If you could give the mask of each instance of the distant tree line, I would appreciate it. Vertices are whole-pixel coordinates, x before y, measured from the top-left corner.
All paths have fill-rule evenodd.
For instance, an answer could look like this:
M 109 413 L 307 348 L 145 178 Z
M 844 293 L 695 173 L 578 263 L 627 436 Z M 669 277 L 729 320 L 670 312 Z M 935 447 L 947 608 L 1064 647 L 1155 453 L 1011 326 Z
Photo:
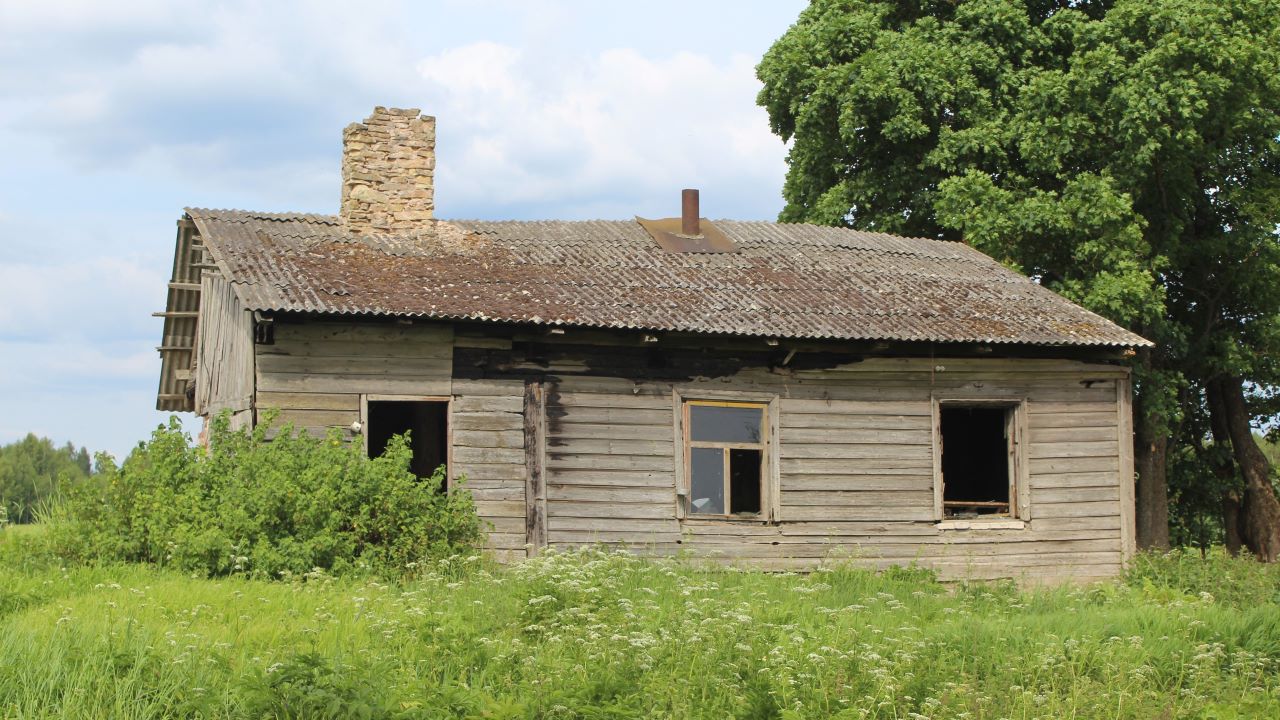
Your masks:
M 61 487 L 74 480 L 88 477 L 92 472 L 92 461 L 85 447 L 76 448 L 71 442 L 58 448 L 50 439 L 28 434 L 24 439 L 0 447 L 0 504 L 10 523 L 32 523 L 41 504 L 53 500 Z
M 1140 545 L 1159 549 L 1174 543 L 1223 542 L 1234 552 L 1244 547 L 1267 562 L 1280 559 L 1280 507 L 1275 488 L 1274 451 L 1259 440 L 1280 414 L 1280 111 L 1280 0 L 814 0 L 765 55 L 757 69 L 772 130 L 790 143 L 782 219 L 966 242 L 1157 344 L 1133 356 L 1137 531 Z

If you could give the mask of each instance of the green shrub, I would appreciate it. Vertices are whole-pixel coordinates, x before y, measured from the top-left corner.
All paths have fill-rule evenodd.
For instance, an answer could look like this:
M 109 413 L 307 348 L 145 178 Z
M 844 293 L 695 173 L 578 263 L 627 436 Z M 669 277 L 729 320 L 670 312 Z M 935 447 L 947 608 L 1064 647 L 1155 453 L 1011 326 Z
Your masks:
M 369 460 L 358 447 L 344 442 L 335 434 L 320 440 L 286 427 L 269 442 L 263 425 L 253 430 L 229 431 L 225 417 L 214 421 L 208 451 L 192 444 L 175 419 L 134 450 L 118 470 L 112 462 L 101 462 L 102 472 L 71 485 L 50 534 L 54 549 L 69 560 L 104 559 L 148 562 L 210 576 L 237 574 L 274 578 L 305 574 L 317 568 L 337 574 L 364 570 L 395 578 L 411 571 L 419 561 L 465 552 L 483 535 L 470 494 L 459 486 L 442 493 L 443 467 L 431 479 L 421 480 L 408 471 L 411 453 L 405 438 L 394 439 L 383 456 Z

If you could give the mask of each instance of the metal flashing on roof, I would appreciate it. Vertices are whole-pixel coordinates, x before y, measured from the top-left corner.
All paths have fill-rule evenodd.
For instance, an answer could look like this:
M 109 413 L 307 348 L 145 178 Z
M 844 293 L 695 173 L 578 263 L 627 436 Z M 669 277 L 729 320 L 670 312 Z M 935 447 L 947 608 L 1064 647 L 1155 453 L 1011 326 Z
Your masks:
M 203 242 L 247 310 L 339 315 L 405 317 L 804 339 L 877 340 L 1090 347 L 1139 347 L 1151 343 L 1080 307 L 964 244 L 811 225 L 721 220 L 714 225 L 738 252 L 666 252 L 637 221 L 424 221 L 418 232 L 386 236 L 354 234 L 332 216 L 188 209 Z
M 646 219 L 637 216 L 636 220 L 665 251 L 675 253 L 739 253 L 738 246 L 710 221 L 704 218 L 699 219 L 699 234 L 693 235 L 681 233 L 682 218 Z

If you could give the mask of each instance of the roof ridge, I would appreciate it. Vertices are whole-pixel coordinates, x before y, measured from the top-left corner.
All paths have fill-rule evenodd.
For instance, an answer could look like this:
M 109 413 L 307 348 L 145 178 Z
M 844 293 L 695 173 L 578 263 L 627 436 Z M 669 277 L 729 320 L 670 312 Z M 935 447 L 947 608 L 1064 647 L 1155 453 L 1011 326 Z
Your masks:
M 896 240 L 922 241 L 967 247 L 971 247 L 966 241 L 897 234 L 842 226 L 803 222 L 777 221 L 758 219 L 723 218 L 710 218 L 710 222 L 721 222 L 779 227 L 812 228 Z M 237 208 L 216 208 L 188 207 L 184 211 L 206 215 L 217 214 L 233 214 L 271 220 L 293 220 L 302 219 L 334 223 L 341 222 L 337 214 L 314 213 L 299 211 L 262 211 Z M 577 219 L 544 218 L 524 219 L 508 218 L 443 217 L 432 219 L 437 222 L 462 223 L 547 224 L 635 224 L 635 218 L 599 218 Z M 375 233 L 380 236 L 395 237 L 397 233 Z

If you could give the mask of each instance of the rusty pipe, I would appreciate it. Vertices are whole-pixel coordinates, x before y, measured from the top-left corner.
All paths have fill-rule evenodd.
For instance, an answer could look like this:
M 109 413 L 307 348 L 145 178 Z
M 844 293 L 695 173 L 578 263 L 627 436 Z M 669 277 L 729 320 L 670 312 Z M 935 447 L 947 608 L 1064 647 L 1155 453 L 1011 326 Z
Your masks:
M 701 234 L 700 228 L 699 189 L 683 189 L 682 194 L 682 235 L 696 236 Z

